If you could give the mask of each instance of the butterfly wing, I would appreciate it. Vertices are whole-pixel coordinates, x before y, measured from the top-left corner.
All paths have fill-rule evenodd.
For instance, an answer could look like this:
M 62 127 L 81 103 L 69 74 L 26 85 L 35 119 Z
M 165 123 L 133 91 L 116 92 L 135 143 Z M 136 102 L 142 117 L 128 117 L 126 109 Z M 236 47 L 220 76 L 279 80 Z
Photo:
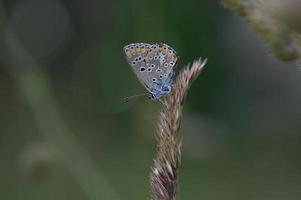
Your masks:
M 129 64 L 141 83 L 145 86 L 148 91 L 151 92 L 152 88 L 155 83 L 160 84 L 164 84 L 167 79 L 170 79 L 173 72 L 173 69 L 176 64 L 177 60 L 176 52 L 169 46 L 165 44 L 153 44 L 153 45 L 146 43 L 134 43 L 125 46 L 124 51 L 126 55 L 127 60 Z

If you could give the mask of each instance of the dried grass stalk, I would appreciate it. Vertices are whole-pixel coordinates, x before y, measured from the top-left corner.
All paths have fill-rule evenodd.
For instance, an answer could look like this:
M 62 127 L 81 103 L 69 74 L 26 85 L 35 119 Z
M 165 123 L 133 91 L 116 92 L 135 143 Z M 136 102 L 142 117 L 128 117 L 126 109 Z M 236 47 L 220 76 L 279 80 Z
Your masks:
M 186 95 L 192 83 L 199 75 L 207 61 L 198 60 L 194 61 L 191 68 L 187 67 L 180 73 L 172 89 L 171 95 L 168 96 L 163 104 L 163 110 L 160 114 L 159 124 L 156 136 L 158 144 L 158 152 L 154 162 L 151 174 L 151 195 L 153 200 L 177 200 L 177 174 L 181 159 L 181 141 L 178 134 L 181 122 L 182 111 Z

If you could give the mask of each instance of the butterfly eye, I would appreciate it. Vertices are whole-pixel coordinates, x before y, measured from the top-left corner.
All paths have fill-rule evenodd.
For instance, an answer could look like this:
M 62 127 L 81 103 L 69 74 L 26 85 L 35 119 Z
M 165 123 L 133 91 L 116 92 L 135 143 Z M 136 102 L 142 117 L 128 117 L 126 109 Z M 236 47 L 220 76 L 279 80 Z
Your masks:
M 136 65 L 136 62 L 134 61 L 131 63 L 134 65 Z
M 146 62 L 146 59 L 143 59 L 143 62 Z
M 138 59 L 138 58 L 136 58 L 135 60 L 137 63 Z
M 170 62 L 170 64 L 169 62 L 170 66 L 174 66 L 174 62 Z
M 152 81 L 155 82 L 156 82 L 157 79 L 156 78 L 152 78 Z
M 156 56 L 153 58 L 156 60 L 159 58 Z
M 151 64 L 151 67 L 154 68 L 156 66 L 153 64 Z
M 164 67 L 168 67 L 168 63 L 166 63 L 165 62 Z
M 157 71 L 157 73 L 163 72 L 162 71 L 162 70 L 158 68 L 156 71 Z
M 141 60 L 142 58 L 140 55 L 138 59 Z
M 150 68 L 147 69 L 149 73 L 150 72 L 153 70 Z
M 144 72 L 145 70 L 144 66 L 143 68 L 142 66 L 140 69 L 141 72 Z
M 164 77 L 161 75 L 159 75 L 159 78 L 162 79 Z

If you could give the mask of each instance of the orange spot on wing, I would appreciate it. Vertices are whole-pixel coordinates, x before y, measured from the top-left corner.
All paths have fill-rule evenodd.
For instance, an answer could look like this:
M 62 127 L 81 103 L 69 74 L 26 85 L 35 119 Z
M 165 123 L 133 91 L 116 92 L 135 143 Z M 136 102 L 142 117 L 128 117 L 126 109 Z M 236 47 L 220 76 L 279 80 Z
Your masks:
M 135 49 L 131 49 L 130 52 L 132 54 L 134 54 L 136 52 Z
M 167 59 L 172 60 L 173 59 L 173 55 L 169 53 L 167 55 Z
M 149 60 L 152 60 L 154 56 L 154 53 L 151 52 L 151 54 L 150 52 L 148 56 Z
M 127 57 L 131 58 L 132 56 L 132 55 L 129 51 L 127 52 L 126 53 Z

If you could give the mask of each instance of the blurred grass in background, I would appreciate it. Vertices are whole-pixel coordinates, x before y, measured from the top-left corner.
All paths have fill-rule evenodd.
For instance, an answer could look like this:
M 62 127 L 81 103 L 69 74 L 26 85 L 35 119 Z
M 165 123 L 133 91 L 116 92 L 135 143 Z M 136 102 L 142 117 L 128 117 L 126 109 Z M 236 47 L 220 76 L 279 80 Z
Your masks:
M 39 0 L 1 0 L 0 6 L 0 199 L 24 200 L 45 199 L 113 199 L 149 199 L 149 173 L 155 149 L 154 133 L 156 126 L 157 115 L 161 106 L 159 102 L 151 102 L 143 98 L 128 104 L 122 103 L 123 97 L 145 91 L 127 65 L 122 50 L 123 45 L 134 42 L 164 42 L 173 47 L 179 55 L 178 71 L 187 63 L 200 56 L 208 58 L 209 62 L 199 79 L 194 84 L 187 99 L 182 127 L 183 139 L 183 158 L 180 173 L 180 199 L 232 200 L 239 199 L 259 200 L 276 199 L 296 200 L 301 196 L 301 162 L 300 158 L 301 104 L 301 72 L 295 64 L 281 63 L 266 54 L 266 47 L 258 36 L 244 23 L 222 7 L 218 1 L 204 0 L 165 0 L 142 1 L 138 0 L 87 1 Z

